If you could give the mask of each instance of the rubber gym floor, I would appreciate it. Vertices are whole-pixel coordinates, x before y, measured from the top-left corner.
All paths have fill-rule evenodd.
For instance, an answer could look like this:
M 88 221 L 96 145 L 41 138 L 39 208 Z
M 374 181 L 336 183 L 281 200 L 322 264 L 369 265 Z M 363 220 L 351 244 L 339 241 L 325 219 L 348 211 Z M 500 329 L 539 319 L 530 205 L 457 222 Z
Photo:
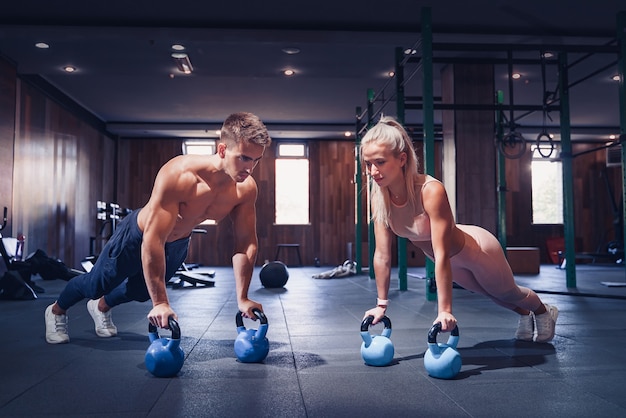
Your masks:
M 460 339 L 458 348 L 464 365 L 453 381 L 428 377 L 423 362 L 428 330 L 436 314 L 436 302 L 426 301 L 423 269 L 409 269 L 408 291 L 397 291 L 397 280 L 392 281 L 389 311 L 395 355 L 391 365 L 384 367 L 365 366 L 360 353 L 360 323 L 365 311 L 376 302 L 375 282 L 365 274 L 328 280 L 312 279 L 312 275 L 333 267 L 289 267 L 289 280 L 283 289 L 262 288 L 256 268 L 248 295 L 263 304 L 269 326 L 270 352 L 263 363 L 240 363 L 234 353 L 236 302 L 231 268 L 216 268 L 215 287 L 187 287 L 169 290 L 170 299 L 178 314 L 186 362 L 175 378 L 156 378 L 145 369 L 144 354 L 149 345 L 147 319 L 150 303 L 130 303 L 116 308 L 112 316 L 120 332 L 116 338 L 98 339 L 84 302 L 69 310 L 70 344 L 50 345 L 45 342 L 43 314 L 46 306 L 53 302 L 65 283 L 59 280 L 35 282 L 46 290 L 34 301 L 0 301 L 1 332 L 0 355 L 0 416 L 5 417 L 403 417 L 621 417 L 626 416 L 626 332 L 626 287 L 605 286 L 600 282 L 626 283 L 624 267 L 585 265 L 576 267 L 577 289 L 566 289 L 565 271 L 544 264 L 539 275 L 517 276 L 518 282 L 537 290 L 544 301 L 558 306 L 560 313 L 553 343 L 516 342 L 513 338 L 518 316 L 465 289 L 454 289 L 454 312 L 459 322 Z M 373 336 L 382 332 L 381 324 L 370 328 Z M 245 319 L 247 328 L 258 328 L 259 323 Z M 162 337 L 170 337 L 168 330 L 159 330 Z M 450 334 L 441 334 L 440 343 Z

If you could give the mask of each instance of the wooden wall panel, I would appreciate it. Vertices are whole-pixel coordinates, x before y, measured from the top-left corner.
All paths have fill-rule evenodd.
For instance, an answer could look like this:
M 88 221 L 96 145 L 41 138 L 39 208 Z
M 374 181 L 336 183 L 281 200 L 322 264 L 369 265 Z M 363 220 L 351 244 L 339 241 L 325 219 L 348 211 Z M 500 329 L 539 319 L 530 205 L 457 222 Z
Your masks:
M 50 255 L 59 258 L 71 267 L 78 267 L 80 260 L 90 254 L 90 240 L 96 233 L 96 199 L 106 199 L 111 197 L 113 183 L 105 174 L 113 171 L 112 161 L 103 158 L 112 154 L 113 144 L 112 140 L 80 120 L 70 112 L 25 83 L 19 83 L 18 122 L 15 139 L 14 172 L 13 230 L 15 234 L 22 233 L 26 234 L 26 254 L 40 248 Z
M 1 233 L 5 236 L 13 236 L 12 226 L 13 172 L 14 135 L 15 127 L 16 91 L 16 70 L 14 66 L 1 58 L 0 59 L 0 211 L 3 211 L 4 206 L 8 208 L 8 223 L 6 227 Z

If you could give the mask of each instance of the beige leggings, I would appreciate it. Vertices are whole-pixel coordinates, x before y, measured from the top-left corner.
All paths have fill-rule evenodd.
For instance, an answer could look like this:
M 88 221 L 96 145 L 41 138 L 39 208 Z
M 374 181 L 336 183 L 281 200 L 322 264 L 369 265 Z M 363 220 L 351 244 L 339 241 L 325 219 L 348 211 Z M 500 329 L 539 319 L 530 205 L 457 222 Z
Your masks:
M 451 263 L 453 279 L 457 284 L 470 291 L 488 296 L 496 303 L 511 310 L 520 308 L 531 311 L 535 311 L 543 304 L 536 293 L 528 288 L 519 286 L 515 283 L 512 271 L 508 263 L 499 241 L 488 231 L 480 227 L 471 225 L 457 225 L 465 234 L 465 244 L 462 250 L 451 258 Z

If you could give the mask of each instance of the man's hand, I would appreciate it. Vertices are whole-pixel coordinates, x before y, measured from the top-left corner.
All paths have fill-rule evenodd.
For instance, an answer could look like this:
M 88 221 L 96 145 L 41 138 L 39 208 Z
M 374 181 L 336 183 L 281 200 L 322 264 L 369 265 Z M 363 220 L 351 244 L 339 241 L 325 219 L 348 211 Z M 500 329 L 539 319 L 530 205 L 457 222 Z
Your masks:
M 150 323 L 160 328 L 169 329 L 169 317 L 172 316 L 177 320 L 179 319 L 176 314 L 173 310 L 168 303 L 162 303 L 153 307 L 147 316 Z
M 262 313 L 263 311 L 262 305 L 250 299 L 246 299 L 246 300 L 239 302 L 238 307 L 241 312 L 243 317 L 251 319 L 256 321 L 257 318 L 252 309 L 259 309 Z

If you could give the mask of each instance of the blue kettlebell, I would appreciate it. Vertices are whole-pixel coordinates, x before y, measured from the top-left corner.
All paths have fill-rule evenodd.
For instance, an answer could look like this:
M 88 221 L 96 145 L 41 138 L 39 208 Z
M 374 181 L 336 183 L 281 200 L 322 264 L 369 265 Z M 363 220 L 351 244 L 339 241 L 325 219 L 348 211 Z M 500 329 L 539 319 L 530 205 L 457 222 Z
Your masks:
M 157 377 L 173 377 L 179 372 L 183 365 L 184 361 L 184 353 L 180 345 L 181 332 L 178 322 L 171 316 L 168 320 L 169 327 L 172 332 L 172 338 L 160 338 L 157 331 L 157 327 L 150 323 L 149 326 L 149 339 L 151 343 L 146 352 L 145 357 L 145 363 L 148 371 Z
M 437 335 L 441 330 L 441 323 L 437 322 L 430 329 L 428 335 L 428 349 L 424 355 L 424 366 L 430 376 L 442 379 L 452 379 L 459 373 L 462 363 L 461 355 L 456 349 L 459 339 L 459 331 L 457 325 L 451 332 L 451 334 L 446 344 L 441 343 L 437 343 Z
M 383 316 L 381 320 L 384 324 L 384 328 L 381 334 L 372 336 L 369 332 L 369 327 L 371 326 L 374 316 L 369 315 L 361 322 L 361 336 L 363 340 L 361 347 L 361 354 L 364 361 L 367 365 L 374 366 L 386 366 L 390 364 L 393 359 L 394 353 L 394 347 L 390 337 L 392 329 L 391 322 L 387 316 Z
M 242 313 L 239 311 L 236 315 L 236 322 L 238 334 L 234 343 L 234 350 L 239 361 L 246 363 L 256 363 L 261 362 L 265 359 L 269 352 L 269 342 L 266 336 L 268 328 L 268 323 L 266 315 L 258 309 L 253 310 L 255 315 L 260 321 L 260 325 L 258 330 L 254 329 L 246 329 L 243 323 Z

